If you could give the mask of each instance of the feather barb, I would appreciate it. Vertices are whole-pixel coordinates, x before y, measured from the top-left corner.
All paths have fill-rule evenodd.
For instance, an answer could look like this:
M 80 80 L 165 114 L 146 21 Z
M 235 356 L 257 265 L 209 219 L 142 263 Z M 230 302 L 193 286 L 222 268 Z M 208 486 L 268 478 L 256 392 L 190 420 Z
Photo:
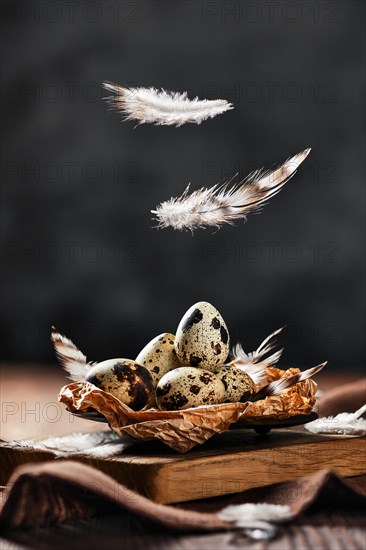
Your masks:
M 55 327 L 52 327 L 51 338 L 56 354 L 57 359 L 61 365 L 68 374 L 69 378 L 74 381 L 80 381 L 85 380 L 92 363 L 88 363 L 86 357 L 75 345 L 72 341 L 65 336 L 59 333 Z
M 251 174 L 244 180 L 231 187 L 229 181 L 221 185 L 216 185 L 211 188 L 201 188 L 189 194 L 189 185 L 180 197 L 170 199 L 160 204 L 155 210 L 151 211 L 155 216 L 158 222 L 158 228 L 172 227 L 177 230 L 189 230 L 193 232 L 194 229 L 213 226 L 218 228 L 224 224 L 232 224 L 239 219 L 246 219 L 247 215 L 260 211 L 261 207 L 271 198 L 279 193 L 283 187 L 294 175 L 300 165 L 310 153 L 310 149 L 308 148 L 289 159 L 279 167 L 271 171 L 257 171 Z
M 171 125 L 179 127 L 187 123 L 194 123 L 199 124 L 207 119 L 212 118 L 233 108 L 233 105 L 222 99 L 214 100 L 199 100 L 197 97 L 191 100 L 187 97 L 187 93 L 170 92 L 163 89 L 159 90 L 154 88 L 128 88 L 106 82 L 103 85 L 106 90 L 113 94 L 106 99 L 110 106 L 124 115 L 125 120 L 136 120 L 139 124 L 148 123 L 152 123 L 156 125 Z
M 302 381 L 312 377 L 319 372 L 326 366 L 327 362 L 324 362 L 312 368 L 311 368 L 297 374 L 292 375 L 286 378 L 282 378 L 274 381 L 268 384 L 250 398 L 250 401 L 257 401 L 273 395 L 280 395 L 289 388 Z

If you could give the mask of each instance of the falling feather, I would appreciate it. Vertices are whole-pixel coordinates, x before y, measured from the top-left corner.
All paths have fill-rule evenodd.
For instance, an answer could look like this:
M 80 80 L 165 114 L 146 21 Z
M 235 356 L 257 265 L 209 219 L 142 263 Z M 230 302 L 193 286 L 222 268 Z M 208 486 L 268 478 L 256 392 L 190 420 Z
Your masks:
M 239 368 L 248 374 L 256 384 L 262 382 L 267 376 L 265 369 L 270 368 L 275 366 L 280 358 L 284 348 L 281 348 L 271 355 L 265 358 L 266 355 L 275 348 L 277 344 L 275 338 L 284 328 L 284 326 L 269 334 L 256 350 L 247 354 L 240 343 L 235 345 L 232 352 L 233 358 L 228 365 Z
M 311 377 L 319 372 L 326 366 L 327 362 L 324 362 L 312 368 L 311 368 L 297 374 L 292 375 L 288 377 L 273 381 L 265 386 L 255 394 L 251 396 L 250 401 L 258 401 L 270 396 L 282 394 L 286 390 L 294 385 Z
M 299 165 L 303 162 L 310 152 L 310 147 L 289 159 L 282 165 L 271 171 L 260 170 L 253 173 L 244 180 L 230 187 L 230 181 L 222 185 L 218 184 L 211 188 L 201 188 L 189 194 L 189 185 L 179 198 L 172 198 L 159 205 L 156 210 L 150 211 L 155 215 L 158 222 L 158 228 L 172 227 L 177 230 L 192 230 L 209 226 L 214 226 L 218 228 L 225 223 L 232 224 L 239 219 L 246 220 L 246 216 L 251 213 L 258 212 L 265 202 L 277 194 L 296 172 Z
M 76 381 L 81 381 L 85 380 L 89 370 L 93 363 L 88 363 L 85 355 L 76 347 L 72 341 L 57 331 L 55 327 L 52 327 L 51 338 L 57 357 L 61 365 L 67 372 L 71 380 Z
M 187 97 L 187 93 L 170 92 L 153 88 L 128 88 L 106 82 L 103 85 L 105 89 L 113 93 L 107 100 L 110 106 L 124 115 L 125 120 L 137 120 L 139 124 L 148 123 L 152 123 L 156 125 L 172 125 L 179 127 L 187 123 L 194 123 L 199 124 L 207 119 L 212 118 L 233 108 L 233 105 L 222 99 L 212 100 L 199 100 L 197 97 L 191 100 Z

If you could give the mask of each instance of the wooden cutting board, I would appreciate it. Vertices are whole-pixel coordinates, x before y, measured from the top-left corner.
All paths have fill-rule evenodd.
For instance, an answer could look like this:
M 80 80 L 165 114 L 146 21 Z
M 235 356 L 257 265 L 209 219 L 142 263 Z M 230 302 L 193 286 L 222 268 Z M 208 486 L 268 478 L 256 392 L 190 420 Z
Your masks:
M 233 430 L 214 437 L 202 446 L 184 455 L 179 455 L 159 443 L 132 441 L 123 454 L 116 457 L 95 459 L 87 455 L 67 456 L 63 458 L 76 460 L 97 468 L 113 477 L 119 482 L 157 502 L 164 503 L 173 503 L 205 498 L 239 492 L 252 488 L 295 479 L 325 468 L 330 468 L 343 476 L 350 477 L 366 473 L 366 438 L 339 436 L 328 436 L 311 434 L 301 427 L 273 430 L 263 437 L 250 430 Z M 55 459 L 55 454 L 51 451 L 42 451 L 24 448 L 8 448 L 3 441 L 0 445 L 0 483 L 5 485 L 12 472 L 17 466 L 30 462 L 39 462 Z

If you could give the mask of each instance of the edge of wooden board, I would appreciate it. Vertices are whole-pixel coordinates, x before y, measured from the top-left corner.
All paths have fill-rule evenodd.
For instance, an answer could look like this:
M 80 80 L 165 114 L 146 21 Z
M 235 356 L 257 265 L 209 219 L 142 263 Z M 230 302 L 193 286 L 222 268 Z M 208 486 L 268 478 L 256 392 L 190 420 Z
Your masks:
M 275 483 L 294 480 L 326 468 L 332 469 L 340 475 L 350 477 L 366 473 L 366 440 L 362 438 L 353 439 L 329 440 L 320 447 L 318 443 L 309 443 L 305 446 L 293 445 L 288 448 L 281 447 L 271 449 L 271 455 L 264 449 L 247 453 L 235 453 L 214 457 L 209 462 L 199 458 L 183 462 L 161 465 L 154 479 L 154 484 L 142 488 L 144 494 L 155 501 L 161 503 L 174 503 L 213 497 L 239 492 L 258 487 L 267 486 Z
M 312 434 L 305 438 L 302 433 L 294 433 L 287 445 L 279 433 L 270 438 L 262 439 L 256 444 L 257 436 L 249 437 L 246 446 L 235 446 L 220 455 L 215 449 L 207 448 L 207 452 L 202 448 L 191 454 L 179 455 L 143 454 L 144 447 L 138 447 L 139 454 L 129 454 L 107 458 L 95 458 L 84 455 L 59 457 L 58 460 L 73 459 L 97 468 L 131 489 L 159 503 L 173 503 L 206 498 L 240 492 L 253 488 L 296 479 L 324 468 L 331 468 L 341 475 L 348 477 L 366 473 L 366 438 L 320 436 Z M 10 448 L 0 444 L 0 483 L 5 485 L 12 472 L 17 466 L 30 462 L 42 462 L 56 458 L 52 451 L 39 451 L 22 447 Z

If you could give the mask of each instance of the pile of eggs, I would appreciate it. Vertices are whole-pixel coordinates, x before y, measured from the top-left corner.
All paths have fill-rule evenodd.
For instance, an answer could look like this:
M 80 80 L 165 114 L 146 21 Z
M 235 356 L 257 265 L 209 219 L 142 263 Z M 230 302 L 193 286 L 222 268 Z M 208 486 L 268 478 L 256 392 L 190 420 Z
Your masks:
M 134 361 L 127 359 L 112 359 L 99 363 L 90 369 L 86 380 L 103 390 L 110 393 L 134 410 L 156 406 L 161 410 L 180 410 L 205 405 L 219 404 L 225 402 L 246 402 L 256 389 L 254 383 L 244 371 L 237 367 L 224 365 L 229 353 L 230 340 L 227 327 L 222 317 L 215 307 L 206 302 L 198 302 L 187 311 L 179 323 L 176 334 L 164 333 L 151 340 L 142 350 Z

